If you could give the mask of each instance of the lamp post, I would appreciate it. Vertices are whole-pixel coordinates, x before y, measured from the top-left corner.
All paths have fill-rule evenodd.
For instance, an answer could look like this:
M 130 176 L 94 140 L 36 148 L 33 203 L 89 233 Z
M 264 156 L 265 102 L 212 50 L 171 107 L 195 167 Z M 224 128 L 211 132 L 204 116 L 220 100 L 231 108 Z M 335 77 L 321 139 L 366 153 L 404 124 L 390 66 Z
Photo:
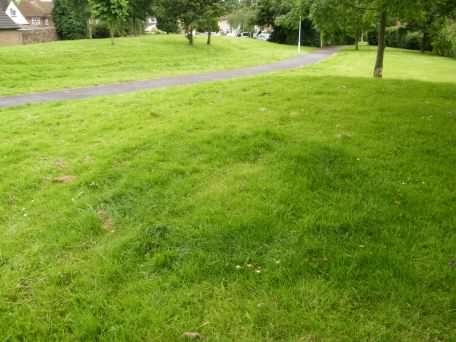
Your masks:
M 298 40 L 299 38 L 298 45 L 298 54 L 301 54 L 301 39 L 302 23 L 302 16 L 300 16 L 299 23 L 299 36 Z

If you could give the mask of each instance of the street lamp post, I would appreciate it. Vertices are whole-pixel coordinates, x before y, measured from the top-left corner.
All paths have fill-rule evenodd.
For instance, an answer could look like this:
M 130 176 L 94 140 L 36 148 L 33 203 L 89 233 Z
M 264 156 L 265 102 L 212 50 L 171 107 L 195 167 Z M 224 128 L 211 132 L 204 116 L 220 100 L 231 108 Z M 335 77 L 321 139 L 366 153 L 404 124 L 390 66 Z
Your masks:
M 299 38 L 298 45 L 298 54 L 301 54 L 301 41 L 302 25 L 302 16 L 300 16 L 299 23 L 299 36 L 298 40 Z

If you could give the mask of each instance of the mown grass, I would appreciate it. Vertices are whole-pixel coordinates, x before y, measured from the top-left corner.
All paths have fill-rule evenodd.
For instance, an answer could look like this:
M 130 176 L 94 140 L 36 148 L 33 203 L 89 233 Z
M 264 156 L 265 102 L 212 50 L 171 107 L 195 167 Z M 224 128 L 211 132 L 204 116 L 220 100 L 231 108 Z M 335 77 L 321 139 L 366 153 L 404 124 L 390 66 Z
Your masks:
M 440 72 L 441 63 L 456 75 L 456 61 L 394 52 L 406 69 L 400 70 L 387 63 L 390 79 L 374 80 L 353 75 L 353 62 L 370 73 L 372 53 L 347 51 L 312 68 L 248 79 L 105 98 L 24 107 L 0 111 L 3 123 L 0 129 L 0 337 L 7 340 L 126 340 L 177 341 L 185 331 L 197 331 L 211 341 L 348 341 L 357 340 L 406 341 L 455 340 L 456 268 L 456 148 L 456 80 Z M 426 60 L 431 81 L 393 79 L 393 75 L 407 73 L 410 79 Z M 53 178 L 66 175 L 78 177 L 68 184 L 54 183 Z
M 109 39 L 70 41 L 0 48 L 0 95 L 8 95 L 41 91 L 112 83 L 124 81 L 157 78 L 161 76 L 177 75 L 236 68 L 269 63 L 290 57 L 296 54 L 296 48 L 282 45 L 247 39 L 233 39 L 215 36 L 212 46 L 206 46 L 204 38 L 197 38 L 194 47 L 188 46 L 184 37 L 180 35 L 169 36 L 144 36 L 133 38 L 118 38 L 112 47 Z M 304 51 L 311 51 L 309 47 Z
M 390 78 L 397 80 L 417 80 L 421 81 L 454 83 L 456 79 L 454 61 L 447 58 L 429 55 L 410 50 L 393 49 L 387 48 L 384 73 L 385 78 Z M 368 46 L 362 46 L 362 49 L 354 55 L 352 47 L 348 47 L 338 53 L 338 57 L 332 61 L 322 64 L 313 65 L 305 70 L 307 75 L 322 76 L 346 76 L 366 78 L 371 78 L 373 73 L 373 66 L 375 65 L 376 51 L 376 47 Z

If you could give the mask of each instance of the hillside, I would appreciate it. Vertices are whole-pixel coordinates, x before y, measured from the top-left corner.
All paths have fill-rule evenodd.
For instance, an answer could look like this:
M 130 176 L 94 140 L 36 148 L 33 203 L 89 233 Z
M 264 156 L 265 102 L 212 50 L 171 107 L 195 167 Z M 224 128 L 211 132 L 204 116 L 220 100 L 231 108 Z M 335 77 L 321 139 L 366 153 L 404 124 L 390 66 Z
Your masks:
M 184 37 L 180 35 L 158 35 L 130 38 L 118 38 L 114 47 L 107 39 L 95 40 L 65 41 L 42 44 L 0 48 L 0 72 L 2 79 L 0 86 L 0 96 L 67 88 L 79 87 L 135 80 L 150 79 L 173 75 L 198 73 L 207 71 L 224 70 L 269 63 L 296 55 L 296 48 L 288 46 L 247 39 L 215 37 L 211 46 L 206 46 L 204 38 L 199 37 L 193 47 L 188 46 Z

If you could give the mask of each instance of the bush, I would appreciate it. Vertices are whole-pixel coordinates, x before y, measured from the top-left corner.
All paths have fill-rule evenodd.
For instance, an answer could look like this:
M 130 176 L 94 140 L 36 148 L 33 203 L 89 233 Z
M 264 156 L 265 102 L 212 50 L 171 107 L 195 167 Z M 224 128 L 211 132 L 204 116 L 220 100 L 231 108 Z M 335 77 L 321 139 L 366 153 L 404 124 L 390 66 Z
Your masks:
M 97 22 L 93 33 L 92 34 L 93 38 L 109 38 L 110 36 L 110 30 L 108 26 L 108 25 L 103 22 Z
M 377 46 L 378 44 L 378 33 L 375 31 L 369 31 L 367 37 L 368 35 L 368 44 L 373 46 Z
M 320 32 L 315 29 L 313 22 L 309 19 L 304 19 L 302 22 L 302 30 L 301 41 L 302 45 L 309 46 L 320 47 Z M 274 26 L 274 29 L 270 41 L 285 44 L 295 45 L 298 41 L 298 30 L 289 29 L 285 27 L 279 26 Z M 326 37 L 325 44 L 334 45 L 347 45 L 354 44 L 355 39 L 343 32 L 336 32 L 331 35 Z
M 442 56 L 452 57 L 456 57 L 456 21 L 451 21 L 447 20 L 442 27 L 435 36 L 432 43 L 434 52 Z
M 100 21 L 98 21 L 92 34 L 92 37 L 96 39 L 110 38 L 110 29 L 106 22 Z M 126 29 L 127 28 L 122 27 L 120 28 L 114 29 L 114 36 L 117 37 L 125 36 L 127 34 Z
M 388 27 L 385 34 L 386 46 L 390 47 L 407 49 L 414 50 L 418 50 L 421 48 L 422 40 L 422 33 L 410 30 L 405 27 Z M 376 31 L 370 31 L 368 34 L 368 44 L 376 46 L 378 43 L 378 35 Z
M 292 30 L 279 26 L 275 26 L 273 31 L 271 37 L 270 41 L 285 44 L 295 45 L 298 41 L 298 30 Z M 319 32 L 314 29 L 311 20 L 303 20 L 302 25 L 302 32 L 301 41 L 302 45 L 320 47 L 320 39 Z
M 419 32 L 407 32 L 407 33 L 403 42 L 403 48 L 413 50 L 420 50 L 422 42 L 423 34 Z
M 88 15 L 87 1 L 83 0 L 78 1 L 62 0 L 55 0 L 54 2 L 53 15 L 56 31 L 60 39 L 70 40 L 86 38 L 88 34 L 88 29 L 87 25 Z

